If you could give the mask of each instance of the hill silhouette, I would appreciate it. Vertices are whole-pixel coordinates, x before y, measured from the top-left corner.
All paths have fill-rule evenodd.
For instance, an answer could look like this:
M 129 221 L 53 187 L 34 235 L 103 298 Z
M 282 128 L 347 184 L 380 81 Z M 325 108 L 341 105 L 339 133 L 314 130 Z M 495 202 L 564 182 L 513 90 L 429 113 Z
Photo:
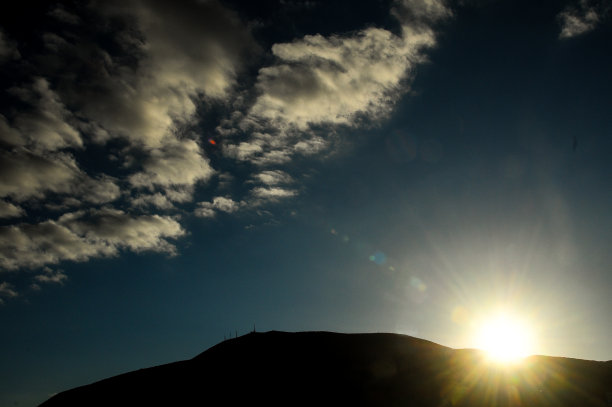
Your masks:
M 221 342 L 192 359 L 131 372 L 57 394 L 43 403 L 40 407 L 97 406 L 141 406 L 156 405 L 179 406 L 229 406 L 254 404 L 268 406 L 439 406 L 612 406 L 612 362 L 599 362 L 555 357 L 533 356 L 514 366 L 503 366 L 488 362 L 481 351 L 466 349 L 455 350 L 425 340 L 398 334 L 345 334 L 326 332 L 289 333 L 272 331 L 265 333 L 254 333 Z

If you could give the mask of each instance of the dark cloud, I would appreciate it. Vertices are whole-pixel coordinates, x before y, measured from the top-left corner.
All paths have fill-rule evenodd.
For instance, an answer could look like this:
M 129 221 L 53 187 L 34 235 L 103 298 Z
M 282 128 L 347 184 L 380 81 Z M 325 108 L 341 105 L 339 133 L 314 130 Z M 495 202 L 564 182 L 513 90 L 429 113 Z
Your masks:
M 16 59 L 20 57 L 20 54 L 15 43 L 7 38 L 0 28 L 0 64 L 4 61 L 12 59 Z

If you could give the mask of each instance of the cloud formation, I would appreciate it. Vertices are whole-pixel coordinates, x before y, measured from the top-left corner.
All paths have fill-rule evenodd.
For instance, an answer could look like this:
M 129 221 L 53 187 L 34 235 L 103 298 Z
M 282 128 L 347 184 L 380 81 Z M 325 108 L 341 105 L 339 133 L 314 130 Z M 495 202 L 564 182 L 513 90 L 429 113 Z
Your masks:
M 39 284 L 58 284 L 62 285 L 69 277 L 61 270 L 54 271 L 48 267 L 44 267 L 41 274 L 34 276 L 34 281 Z
M 21 268 L 36 268 L 66 260 L 75 261 L 85 261 L 94 257 L 107 257 L 116 256 L 121 250 L 128 249 L 135 252 L 150 251 L 170 254 L 174 254 L 176 249 L 169 239 L 177 239 L 186 233 L 177 220 L 169 216 L 151 215 L 134 216 L 117 209 L 105 208 L 99 210 L 68 212 L 56 220 L 48 220 L 35 224 L 22 223 L 8 226 L 0 226 L 0 269 L 13 270 Z
M 5 299 L 10 298 L 14 298 L 18 296 L 18 294 L 15 290 L 13 285 L 7 282 L 3 282 L 1 283 L 0 284 L 0 305 L 2 305 L 5 301 Z
M 5 218 L 10 218 L 19 217 L 25 214 L 25 212 L 22 208 L 11 203 L 6 201 L 0 200 L 0 219 Z
M 66 261 L 79 261 L 116 256 L 125 250 L 176 254 L 176 240 L 186 235 L 184 213 L 206 218 L 245 211 L 262 212 L 263 205 L 283 202 L 301 193 L 300 180 L 289 168 L 295 158 L 332 153 L 341 129 L 366 126 L 389 115 L 398 99 L 409 90 L 415 67 L 426 60 L 426 50 L 435 44 L 434 23 L 451 14 L 443 2 L 436 0 L 404 0 L 395 2 L 391 14 L 401 23 L 399 32 L 372 26 L 338 34 L 311 34 L 262 49 L 255 41 L 248 24 L 218 0 L 190 1 L 141 0 L 128 2 L 95 0 L 87 3 L 60 3 L 42 12 L 47 21 L 37 31 L 36 45 L 19 43 L 23 38 L 0 29 L 0 71 L 6 76 L 19 69 L 13 84 L 0 90 L 10 109 L 0 111 L 0 270 L 44 269 L 35 275 L 33 284 L 62 283 L 67 275 L 44 267 Z
M 177 248 L 169 241 L 185 234 L 177 216 L 154 214 L 153 209 L 176 210 L 175 203 L 189 203 L 197 185 L 208 181 L 215 172 L 201 145 L 200 136 L 196 131 L 198 105 L 207 100 L 225 103 L 232 93 L 245 56 L 258 48 L 238 16 L 216 1 L 199 2 L 191 1 L 168 2 L 148 0 L 131 2 L 96 2 L 56 5 L 47 12 L 48 17 L 62 24 L 60 31 L 41 31 L 41 49 L 23 57 L 21 81 L 0 91 L 19 108 L 3 111 L 0 118 L 0 218 L 18 220 L 15 224 L 0 226 L 0 269 L 35 268 L 68 260 L 84 261 L 97 257 L 115 256 L 122 250 L 174 253 Z M 0 62 L 19 58 L 18 45 L 0 29 Z M 39 213 L 44 208 L 43 219 L 30 220 L 26 218 L 31 209 Z M 230 207 L 217 200 L 215 209 L 229 211 Z M 105 154 L 91 163 L 92 154 Z M 43 273 L 39 279 L 51 278 Z
M 561 31 L 558 38 L 565 39 L 575 37 L 586 33 L 593 30 L 599 24 L 606 9 L 603 2 L 585 0 L 581 0 L 574 6 L 569 6 L 559 14 L 558 18 L 561 22 Z
M 397 99 L 408 91 L 413 68 L 425 60 L 424 50 L 435 44 L 435 33 L 429 24 L 451 14 L 443 2 L 434 0 L 407 1 L 397 2 L 393 12 L 400 21 L 403 35 L 398 36 L 385 29 L 370 27 L 348 35 L 308 35 L 290 43 L 276 44 L 271 47 L 276 62 L 260 69 L 255 86 L 257 93 L 255 101 L 245 114 L 237 113 L 234 121 L 229 122 L 234 129 L 222 126 L 220 130 L 225 136 L 240 133 L 236 128 L 249 133 L 248 139 L 226 144 L 225 151 L 228 156 L 262 166 L 287 163 L 297 154 L 304 155 L 317 153 L 329 146 L 329 135 L 315 130 L 317 126 L 336 126 L 355 127 L 389 116 Z
M 245 203 L 235 201 L 230 198 L 221 196 L 216 196 L 218 197 L 213 198 L 212 202 L 200 202 L 194 212 L 196 216 L 205 218 L 210 217 L 214 217 L 217 211 L 228 213 L 232 213 L 238 211 Z

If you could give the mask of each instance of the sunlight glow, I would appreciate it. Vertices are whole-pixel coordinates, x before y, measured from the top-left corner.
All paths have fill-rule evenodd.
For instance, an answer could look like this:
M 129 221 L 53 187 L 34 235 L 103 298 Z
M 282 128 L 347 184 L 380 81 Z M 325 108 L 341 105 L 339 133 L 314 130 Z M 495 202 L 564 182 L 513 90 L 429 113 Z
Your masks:
M 514 363 L 529 355 L 533 350 L 533 345 L 532 330 L 523 322 L 512 316 L 501 313 L 486 319 L 480 324 L 476 339 L 477 347 L 486 351 L 490 359 L 497 362 L 506 363 Z

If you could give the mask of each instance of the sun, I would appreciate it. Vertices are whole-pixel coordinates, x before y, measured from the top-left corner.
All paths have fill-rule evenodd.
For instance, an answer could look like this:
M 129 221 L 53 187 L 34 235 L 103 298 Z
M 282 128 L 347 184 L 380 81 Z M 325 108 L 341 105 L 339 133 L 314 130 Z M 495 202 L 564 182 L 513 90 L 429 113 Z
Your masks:
M 529 326 L 519 319 L 510 315 L 503 313 L 499 313 L 483 320 L 479 327 L 476 339 L 476 346 L 481 349 L 487 352 L 489 358 L 494 361 L 502 363 L 514 363 L 531 354 L 533 346 L 533 340 L 532 331 Z

